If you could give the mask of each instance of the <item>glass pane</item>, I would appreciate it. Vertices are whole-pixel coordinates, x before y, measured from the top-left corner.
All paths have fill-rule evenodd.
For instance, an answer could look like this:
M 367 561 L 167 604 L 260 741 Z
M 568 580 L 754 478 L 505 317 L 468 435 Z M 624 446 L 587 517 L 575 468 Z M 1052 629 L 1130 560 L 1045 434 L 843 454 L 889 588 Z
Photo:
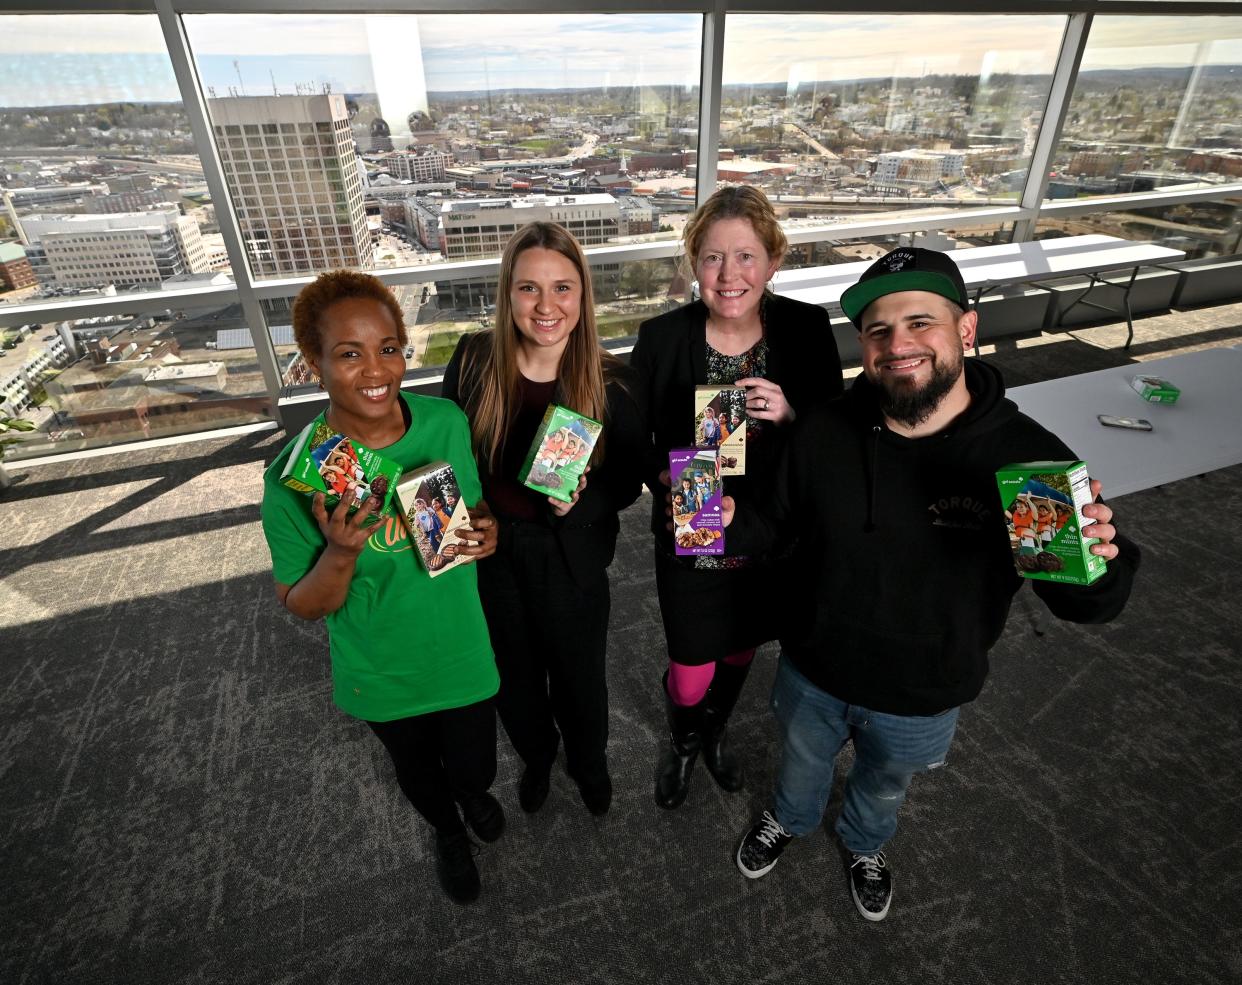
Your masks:
M 1242 18 L 1214 17 L 1095 17 L 1054 161 L 1047 198 L 1064 199 L 1203 186 L 1242 178 L 1242 156 L 1237 150 L 1242 139 L 1242 93 L 1237 68 L 1242 62 Z
M 1185 251 L 1188 259 L 1242 254 L 1242 198 L 1232 197 L 1213 201 L 1146 207 L 1136 202 L 1135 207 L 1121 211 L 1104 212 L 1059 219 L 1048 217 L 1041 218 L 1037 224 L 1036 239 L 1091 233 L 1101 233 L 1136 241 L 1149 242 Z
M 562 222 L 587 245 L 675 236 L 670 215 L 683 215 L 693 207 L 701 16 L 700 15 L 373 15 L 318 17 L 251 15 L 192 15 L 184 18 L 208 101 L 215 136 L 252 265 L 258 277 L 289 276 L 339 267 L 378 268 L 496 256 L 518 226 L 539 218 Z
M 16 459 L 270 420 L 271 412 L 262 377 L 238 304 L 211 310 L 178 311 L 34 324 L 0 331 L 0 404 L 6 413 L 33 420 L 38 428 L 20 444 L 9 449 L 7 457 Z
M 1066 20 L 1059 16 L 932 16 L 730 15 L 727 21 L 722 94 L 719 179 L 723 182 L 748 182 L 762 187 L 788 218 L 871 218 L 914 210 L 1015 204 L 1026 174 Z
M 408 336 L 406 358 L 408 371 L 445 366 L 462 335 L 490 328 L 494 325 L 496 278 L 485 276 L 473 279 L 441 280 L 392 287 L 404 313 Z M 607 264 L 592 264 L 597 330 L 601 339 L 618 339 L 636 335 L 640 322 L 685 303 L 686 283 L 679 273 L 676 260 L 667 258 Z M 268 318 L 285 386 L 312 387 L 312 378 L 293 341 L 288 301 L 268 304 Z
M 154 15 L 2 15 L 0 21 L 4 70 L 0 75 L 0 304 L 222 282 L 229 283 L 229 265 L 157 19 Z
M 781 269 L 787 270 L 875 260 L 899 246 L 916 246 L 947 252 L 957 249 L 997 245 L 1012 242 L 1013 223 L 998 223 L 994 220 L 977 220 L 973 223 L 964 215 L 961 224 L 951 228 L 859 238 L 853 237 L 792 244 Z

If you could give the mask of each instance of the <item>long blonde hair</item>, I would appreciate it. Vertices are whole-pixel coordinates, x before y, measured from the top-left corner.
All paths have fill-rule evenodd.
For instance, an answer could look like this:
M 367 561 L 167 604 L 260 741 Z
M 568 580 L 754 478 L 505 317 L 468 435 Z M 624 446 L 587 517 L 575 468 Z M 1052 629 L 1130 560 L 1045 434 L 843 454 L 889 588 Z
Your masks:
M 509 427 L 519 409 L 516 402 L 520 374 L 517 358 L 520 337 L 512 315 L 511 292 L 517 258 L 528 249 L 543 248 L 559 253 L 575 266 L 582 284 L 580 320 L 569 336 L 558 367 L 556 402 L 606 425 L 606 382 L 620 362 L 602 349 L 597 336 L 590 270 L 580 244 L 564 227 L 552 222 L 531 222 L 517 231 L 508 243 L 502 256 L 496 300 L 496 318 L 490 350 L 482 355 L 476 373 L 463 365 L 462 380 L 472 379 L 463 401 L 470 424 L 475 455 L 493 472 L 499 465 Z M 592 465 L 603 460 L 604 437 L 602 433 L 591 458 Z

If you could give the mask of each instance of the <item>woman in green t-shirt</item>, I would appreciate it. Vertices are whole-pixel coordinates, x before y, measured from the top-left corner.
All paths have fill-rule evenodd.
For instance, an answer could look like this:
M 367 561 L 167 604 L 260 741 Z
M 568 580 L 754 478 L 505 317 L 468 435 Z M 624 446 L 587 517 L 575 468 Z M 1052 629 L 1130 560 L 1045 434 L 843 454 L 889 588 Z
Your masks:
M 383 497 L 369 496 L 351 518 L 343 508 L 328 513 L 322 493 L 308 499 L 279 481 L 294 444 L 290 441 L 266 472 L 261 519 L 272 556 L 277 596 L 289 611 L 307 620 L 325 619 L 330 643 L 335 703 L 345 712 L 368 723 L 390 753 L 400 787 L 417 812 L 435 828 L 438 878 L 446 892 L 459 903 L 477 898 L 481 886 L 466 823 L 481 841 L 499 838 L 505 821 L 501 805 L 487 792 L 496 774 L 494 698 L 498 676 L 478 593 L 475 564 L 464 565 L 431 579 L 416 560 L 411 539 L 398 516 L 373 516 Z M 323 419 L 331 429 L 409 469 L 443 459 L 453 466 L 464 501 L 476 504 L 459 553 L 482 559 L 495 551 L 498 527 L 482 499 L 466 418 L 450 401 L 401 393 L 406 335 L 399 303 L 379 279 L 347 270 L 321 275 L 300 293 L 293 308 L 294 333 L 301 352 L 331 401 Z

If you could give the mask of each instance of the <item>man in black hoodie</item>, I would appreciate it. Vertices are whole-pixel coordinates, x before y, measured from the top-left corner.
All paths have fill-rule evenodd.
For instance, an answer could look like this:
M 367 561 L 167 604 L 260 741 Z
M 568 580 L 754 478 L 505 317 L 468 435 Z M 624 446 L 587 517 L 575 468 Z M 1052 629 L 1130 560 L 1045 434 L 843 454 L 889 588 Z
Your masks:
M 773 807 L 744 835 L 735 859 L 744 876 L 757 879 L 771 869 L 790 840 L 819 827 L 831 788 L 835 756 L 851 740 L 855 750 L 836 830 L 848 857 L 850 891 L 861 916 L 874 922 L 887 916 L 892 891 L 891 869 L 882 849 L 896 829 L 897 813 L 914 774 L 944 764 L 962 705 L 978 697 L 988 670 L 987 655 L 1004 627 L 1012 597 L 1019 587 L 994 471 L 1017 461 L 1077 459 L 1067 446 L 1005 399 L 1001 375 L 990 365 L 963 356 L 974 345 L 977 320 L 956 265 L 945 253 L 902 247 L 877 260 L 842 297 L 842 307 L 859 330 L 864 373 L 839 402 L 799 420 L 766 503 L 724 502 L 729 553 L 759 553 L 786 539 L 798 541 L 789 569 L 788 612 L 772 706 L 782 733 L 782 754 Z M 1081 623 L 1105 622 L 1118 614 L 1127 600 L 1139 558 L 1138 547 L 1116 534 L 1110 507 L 1098 501 L 1082 509 L 1091 522 L 1081 533 L 1100 540 L 1090 549 L 1109 563 L 1106 575 L 1088 587 L 1034 580 L 1033 590 L 1057 617 Z

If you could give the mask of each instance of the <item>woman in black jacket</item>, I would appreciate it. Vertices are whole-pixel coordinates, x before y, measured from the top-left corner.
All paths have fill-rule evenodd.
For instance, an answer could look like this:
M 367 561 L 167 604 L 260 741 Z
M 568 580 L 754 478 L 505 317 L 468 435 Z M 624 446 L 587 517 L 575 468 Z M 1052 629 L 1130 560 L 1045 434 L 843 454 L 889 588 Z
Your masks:
M 446 369 L 442 393 L 466 411 L 485 496 L 501 525 L 498 552 L 479 568 L 479 587 L 501 678 L 498 707 L 503 726 L 525 767 L 519 786 L 519 802 L 525 812 L 537 812 L 546 798 L 558 744 L 563 738 L 567 770 L 591 813 L 603 815 L 613 795 L 606 757 L 608 726 L 605 651 L 610 599 L 606 569 L 612 559 L 619 527 L 617 514 L 639 496 L 646 439 L 628 368 L 599 346 L 594 318 L 590 272 L 578 242 L 558 224 L 541 222 L 525 226 L 512 237 L 503 255 L 497 293 L 495 330 L 463 337 Z M 603 423 L 603 431 L 570 504 L 538 494 L 517 480 L 520 469 L 549 403 L 556 403 Z
M 741 765 L 726 744 L 726 722 L 739 696 L 757 645 L 776 637 L 778 567 L 770 557 L 675 557 L 666 501 L 668 450 L 696 445 L 694 389 L 699 383 L 746 386 L 746 475 L 726 478 L 725 491 L 734 495 L 761 488 L 771 474 L 795 416 L 842 393 L 841 365 L 827 314 L 822 308 L 773 295 L 766 285 L 779 268 L 789 244 L 764 193 L 748 186 L 721 188 L 691 217 L 684 231 L 684 250 L 702 299 L 642 324 L 630 363 L 643 383 L 644 415 L 654 439 L 645 479 L 652 490 L 657 586 L 669 655 L 664 693 L 671 740 L 661 756 L 655 794 L 658 805 L 674 809 L 685 800 L 692 768 L 701 749 L 709 770 L 724 790 L 736 791 L 744 785 Z

